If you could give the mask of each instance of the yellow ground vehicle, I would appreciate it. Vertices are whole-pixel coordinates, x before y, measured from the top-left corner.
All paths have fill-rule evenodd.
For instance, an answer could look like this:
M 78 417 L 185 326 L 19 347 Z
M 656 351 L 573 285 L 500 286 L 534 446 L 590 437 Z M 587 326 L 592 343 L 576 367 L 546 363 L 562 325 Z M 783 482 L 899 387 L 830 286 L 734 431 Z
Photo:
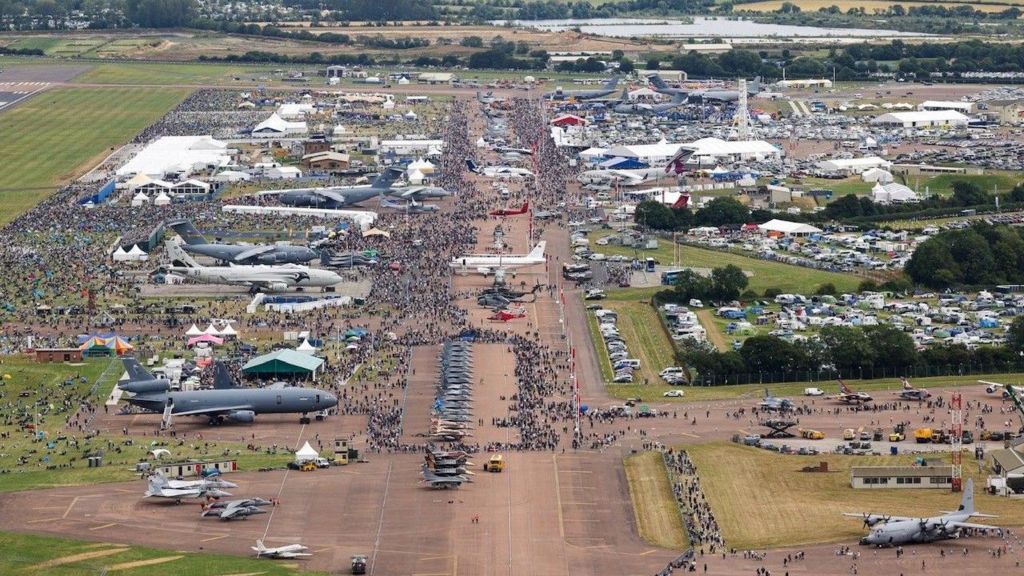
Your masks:
M 800 428 L 799 432 L 802 438 L 816 440 L 824 439 L 825 437 L 824 433 L 816 430 L 808 429 L 804 429 Z
M 856 430 L 852 429 L 845 429 L 843 433 L 843 440 L 845 441 L 856 440 Z
M 499 473 L 503 471 L 504 465 L 503 455 L 499 454 L 493 454 L 489 459 L 484 465 L 483 468 L 485 472 L 495 472 Z
M 889 435 L 889 442 L 899 442 L 905 440 L 905 428 L 903 424 L 897 424 Z
M 929 428 L 920 428 L 914 431 L 915 442 L 920 443 L 930 443 L 932 440 L 933 431 Z
M 300 470 L 303 471 L 315 471 L 317 468 L 316 464 L 312 461 L 307 461 L 301 465 Z

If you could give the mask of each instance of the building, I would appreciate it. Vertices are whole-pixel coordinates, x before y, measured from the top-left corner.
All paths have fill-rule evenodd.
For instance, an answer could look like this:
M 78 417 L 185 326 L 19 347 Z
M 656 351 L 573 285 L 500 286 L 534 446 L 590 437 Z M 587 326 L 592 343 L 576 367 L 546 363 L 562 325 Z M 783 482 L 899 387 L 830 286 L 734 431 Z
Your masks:
M 438 84 L 452 84 L 458 80 L 454 73 L 446 72 L 423 72 L 418 75 L 417 82 L 423 84 L 429 84 L 433 85 Z
M 871 193 L 873 202 L 882 204 L 917 203 L 920 199 L 917 194 L 910 188 L 900 183 L 892 182 L 885 184 L 877 182 L 872 189 Z
M 302 177 L 302 172 L 298 168 L 291 166 L 275 166 L 264 171 L 264 176 L 269 179 L 297 179 Z
M 306 102 L 301 103 L 285 103 L 280 105 L 277 110 L 277 115 L 286 120 L 292 120 L 303 119 L 307 115 L 313 114 L 317 111 L 315 107 L 312 103 Z
M 302 159 L 303 164 L 308 169 L 326 172 L 332 172 L 346 170 L 350 167 L 350 156 L 347 154 L 330 151 L 304 155 Z
M 797 80 L 782 80 L 776 83 L 775 86 L 782 90 L 791 88 L 802 89 L 828 89 L 833 87 L 833 81 L 826 79 L 799 79 Z
M 1006 496 L 1024 496 L 1024 455 L 1017 448 L 1007 448 L 1009 449 L 994 450 L 986 455 L 993 474 L 987 479 L 987 486 L 990 491 L 996 494 Z
M 957 111 L 951 110 L 938 110 L 932 111 L 891 112 L 878 116 L 871 121 L 872 124 L 908 128 L 929 128 L 933 127 L 952 128 L 967 127 L 969 120 L 967 116 Z
M 797 237 L 820 233 L 822 230 L 808 224 L 787 221 L 774 219 L 759 225 L 758 228 L 764 234 L 772 236 L 784 236 Z
M 174 175 L 182 178 L 201 170 L 221 168 L 230 165 L 236 151 L 227 147 L 226 143 L 214 139 L 208 135 L 199 136 L 166 136 L 153 141 L 140 151 L 129 161 L 116 171 L 118 177 L 126 178 L 141 174 L 157 179 Z
M 688 80 L 688 76 L 685 71 L 677 70 L 662 70 L 638 70 L 636 73 L 638 78 L 645 79 L 656 74 L 665 81 L 679 83 L 685 82 Z
M 998 120 L 1001 124 L 1020 125 L 1024 119 L 1024 100 L 995 100 L 986 102 L 988 109 L 988 116 Z
M 327 67 L 323 74 L 328 78 L 342 78 L 347 76 L 346 70 L 346 66 L 336 65 L 332 65 Z
M 683 43 L 680 52 L 684 53 L 695 52 L 703 54 L 722 54 L 730 51 L 733 49 L 733 45 L 729 43 Z
M 697 140 L 687 145 L 695 149 L 694 153 L 687 161 L 687 165 L 698 165 L 704 167 L 709 167 L 721 161 L 730 162 L 749 160 L 758 161 L 777 160 L 782 158 L 782 150 L 769 142 L 760 140 L 730 141 L 710 137 Z
M 379 151 L 382 153 L 390 153 L 402 156 L 421 154 L 432 155 L 439 154 L 444 145 L 444 140 L 382 140 L 379 144 Z
M 36 361 L 40 363 L 67 362 L 83 362 L 83 356 L 82 349 L 74 348 L 37 348 L 35 352 Z
M 316 379 L 317 372 L 321 369 L 324 363 L 323 359 L 292 350 L 281 349 L 274 352 L 253 358 L 242 367 L 242 373 L 246 375 L 277 377 L 285 376 Z
M 141 193 L 149 197 L 154 197 L 164 194 L 171 199 L 195 199 L 200 200 L 209 199 L 213 188 L 209 183 L 194 179 L 190 179 L 178 182 L 170 182 L 151 178 L 143 174 L 139 174 L 127 182 L 128 191 L 134 195 Z
M 851 488 L 858 489 L 901 488 L 924 489 L 952 489 L 952 466 L 944 464 L 927 466 L 867 466 L 851 468 Z
M 324 152 L 327 152 L 332 150 L 331 142 L 325 137 L 321 136 L 315 136 L 302 142 L 302 152 L 303 156 Z
M 974 102 L 954 101 L 926 101 L 918 105 L 917 109 L 920 111 L 932 111 L 947 110 L 956 111 L 965 114 L 970 114 L 974 112 L 975 106 Z
M 148 470 L 152 473 L 158 473 L 168 478 L 177 478 L 198 477 L 202 476 L 203 471 L 211 471 L 215 470 L 221 473 L 228 473 L 237 471 L 237 461 L 233 459 L 223 459 L 225 460 L 207 461 L 186 461 L 171 463 L 167 463 L 153 462 Z
M 847 176 L 862 173 L 867 170 L 877 168 L 890 168 L 892 163 L 876 156 L 869 156 L 860 158 L 840 158 L 820 161 L 817 165 L 819 171 L 825 174 L 836 175 L 845 175 Z

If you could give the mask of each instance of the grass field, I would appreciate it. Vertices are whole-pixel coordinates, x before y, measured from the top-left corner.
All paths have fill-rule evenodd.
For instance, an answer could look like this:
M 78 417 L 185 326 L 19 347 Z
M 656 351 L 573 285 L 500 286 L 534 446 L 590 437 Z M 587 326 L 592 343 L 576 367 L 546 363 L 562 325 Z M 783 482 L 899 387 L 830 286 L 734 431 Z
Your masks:
M 894 5 L 900 5 L 906 8 L 925 6 L 944 6 L 951 9 L 969 2 L 929 2 L 913 1 L 909 2 L 880 0 L 789 0 L 805 12 L 815 12 L 822 8 L 827 8 L 834 5 L 839 7 L 844 14 L 851 8 L 864 8 L 869 15 L 873 14 L 875 10 L 883 11 Z M 785 0 L 769 0 L 755 3 L 738 5 L 733 11 L 772 12 L 779 10 Z M 1016 3 L 1011 0 L 1006 0 L 1003 5 L 969 4 L 976 10 L 987 12 L 1001 12 Z
M 678 508 L 675 501 L 661 454 L 657 452 L 646 452 L 624 459 L 624 465 L 639 533 L 644 540 L 654 545 L 666 548 L 680 550 L 687 546 L 687 540 Z
M 784 292 L 809 294 L 822 284 L 833 283 L 839 293 L 855 291 L 862 279 L 854 275 L 834 273 L 753 258 L 732 253 L 687 246 L 681 246 L 679 266 L 702 268 L 711 268 L 734 264 L 750 274 L 748 288 L 760 294 L 767 288 L 777 288 Z M 660 240 L 658 249 L 640 251 L 640 257 L 653 257 L 666 267 L 673 264 L 673 251 L 670 241 Z M 631 248 L 616 246 L 595 246 L 592 250 L 609 255 L 619 254 L 632 258 L 635 251 Z M 594 239 L 613 233 L 606 232 L 593 235 Z
M 34 206 L 57 187 L 90 167 L 172 108 L 189 93 L 185 89 L 131 89 L 125 88 L 93 89 L 51 89 L 28 99 L 15 108 L 0 115 L 0 146 L 4 151 L 5 168 L 0 177 L 0 226 Z
M 267 76 L 272 68 L 224 64 L 206 64 L 196 63 L 174 64 L 138 63 L 112 63 L 98 65 L 75 78 L 74 82 L 84 84 L 190 86 L 216 84 L 230 84 L 237 77 L 242 81 L 250 84 Z
M 765 450 L 728 443 L 685 446 L 697 470 L 704 490 L 728 546 L 740 549 L 757 549 L 841 541 L 852 544 L 866 532 L 857 518 L 843 518 L 842 512 L 886 513 L 905 516 L 937 515 L 941 510 L 955 510 L 961 497 L 942 489 L 884 489 L 858 492 L 850 487 L 850 466 L 913 464 L 914 456 L 844 456 L 832 454 L 809 456 L 781 455 Z M 1000 515 L 991 523 L 1001 526 L 1019 526 L 1024 524 L 1024 504 L 983 493 L 984 477 L 973 459 L 965 458 L 964 476 L 974 478 L 976 505 L 979 511 Z M 804 473 L 800 469 L 823 461 L 828 463 L 829 473 Z
M 132 471 L 136 462 L 146 458 L 152 442 L 152 437 L 99 436 L 88 439 L 64 428 L 66 420 L 77 410 L 78 399 L 86 397 L 100 405 L 122 372 L 118 359 L 94 359 L 80 365 L 60 364 L 40 364 L 20 357 L 0 357 L 0 384 L 4 400 L 3 419 L 0 423 L 0 431 L 10 435 L 4 440 L 0 460 L 0 492 L 104 482 L 130 481 L 139 477 Z M 239 443 L 176 444 L 172 441 L 165 445 L 176 459 L 197 459 L 229 452 L 237 459 L 241 470 L 284 466 L 292 457 L 286 453 L 270 454 L 249 451 Z M 88 468 L 83 458 L 98 451 L 103 451 L 105 467 Z M 95 394 L 88 396 L 97 381 Z M 18 459 L 24 456 L 26 460 L 21 464 Z
M 834 381 L 809 381 L 767 384 L 751 384 L 709 387 L 671 387 L 663 383 L 660 378 L 647 386 L 641 384 L 623 385 L 613 385 L 608 387 L 610 394 L 619 399 L 639 398 L 645 401 L 670 401 L 682 403 L 704 401 L 738 399 L 748 399 L 752 402 L 762 396 L 765 388 L 770 389 L 775 395 L 790 397 L 799 404 L 804 388 L 812 386 L 823 388 L 827 393 L 836 391 Z M 1007 374 L 933 377 L 925 378 L 911 378 L 911 382 L 916 386 L 930 389 L 957 386 L 967 386 L 978 385 L 976 380 L 985 379 L 1014 384 L 1024 383 L 1024 374 L 1020 373 Z M 879 400 L 885 400 L 886 391 L 896 392 L 900 387 L 900 382 L 896 377 L 871 380 L 844 380 L 852 389 L 870 392 L 880 391 Z M 671 389 L 682 389 L 685 393 L 685 398 L 663 398 L 662 393 Z
M 641 360 L 641 368 L 634 372 L 634 381 L 639 383 L 644 381 L 653 382 L 658 381 L 660 370 L 675 364 L 673 345 L 662 327 L 657 313 L 651 305 L 645 302 L 630 302 L 608 301 L 603 306 L 618 313 L 617 326 L 628 348 L 631 357 Z
M 296 563 L 283 563 L 221 554 L 173 552 L 149 548 L 97 543 L 41 536 L 0 532 L 0 548 L 5 552 L 0 557 L 0 574 L 40 574 L 66 576 L 91 576 L 108 573 L 129 576 L 213 576 L 225 574 L 257 574 L 269 576 L 286 576 L 300 573 Z M 315 576 L 322 573 L 302 570 L 301 574 Z
M 1020 173 L 1010 172 L 998 172 L 988 174 L 976 175 L 954 174 L 943 174 L 930 177 L 926 176 L 908 176 L 902 177 L 903 183 L 923 194 L 927 186 L 929 194 L 949 195 L 953 194 L 953 184 L 958 181 L 964 181 L 974 183 L 986 192 L 991 193 L 995 190 L 1001 194 L 1005 194 L 1019 182 L 1024 181 L 1024 177 Z

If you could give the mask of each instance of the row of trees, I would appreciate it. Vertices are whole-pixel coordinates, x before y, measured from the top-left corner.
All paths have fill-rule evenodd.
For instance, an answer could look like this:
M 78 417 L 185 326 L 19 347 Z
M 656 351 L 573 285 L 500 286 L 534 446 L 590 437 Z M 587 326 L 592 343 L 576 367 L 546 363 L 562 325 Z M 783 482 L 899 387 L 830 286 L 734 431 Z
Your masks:
M 662 302 L 673 302 L 686 305 L 693 299 L 726 302 L 738 299 L 743 291 L 748 285 L 748 279 L 741 269 L 734 265 L 729 265 L 713 269 L 710 276 L 704 276 L 688 268 L 681 272 L 673 288 L 659 292 L 656 296 L 656 300 Z
M 644 201 L 637 205 L 634 215 L 635 221 L 641 226 L 655 230 L 670 231 L 683 231 L 693 227 L 704 226 L 733 226 L 756 222 L 764 222 L 774 217 L 771 213 L 761 210 L 752 211 L 733 197 L 718 197 L 708 202 L 703 208 L 693 211 L 688 208 L 671 208 L 657 201 L 652 200 Z
M 1024 241 L 1020 229 L 1007 226 L 992 226 L 985 224 L 979 224 L 967 229 L 941 233 L 919 245 L 904 270 L 915 283 L 937 289 L 942 289 L 955 286 L 970 285 L 1024 284 Z

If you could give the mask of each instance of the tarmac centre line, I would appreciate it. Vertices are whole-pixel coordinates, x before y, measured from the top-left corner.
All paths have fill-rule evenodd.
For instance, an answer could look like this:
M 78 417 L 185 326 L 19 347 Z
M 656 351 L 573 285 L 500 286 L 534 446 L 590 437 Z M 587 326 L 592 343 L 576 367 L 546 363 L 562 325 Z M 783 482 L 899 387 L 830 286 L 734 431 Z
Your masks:
M 266 540 L 268 534 L 271 526 L 272 520 L 277 508 L 276 503 L 272 508 L 270 512 L 262 539 Z M 290 468 L 285 470 L 275 501 L 279 501 L 287 480 L 287 478 L 291 470 Z M 295 450 L 297 451 L 299 447 L 299 442 L 301 442 L 306 426 L 306 424 L 302 424 L 299 433 L 295 446 Z
M 383 519 L 386 508 L 386 503 L 390 485 L 390 479 L 393 466 L 393 461 L 389 461 L 388 470 L 385 482 L 385 489 L 381 504 L 381 510 L 378 521 L 378 528 L 374 544 L 374 548 L 371 560 L 370 569 L 370 576 L 373 575 L 376 565 L 376 559 L 380 544 L 380 538 L 383 526 Z
M 558 520 L 560 536 L 564 540 L 565 538 L 564 523 L 562 503 L 560 490 L 559 473 L 557 458 L 557 455 L 552 454 L 552 459 L 554 467 L 555 491 L 556 496 Z
M 114 523 L 110 523 L 99 526 L 89 528 L 90 531 L 94 531 L 103 529 L 118 525 L 117 524 L 116 522 Z
M 200 540 L 200 542 L 209 542 L 218 540 L 226 538 L 230 535 L 228 534 L 221 534 L 223 535 L 219 535 L 210 537 L 203 539 Z

